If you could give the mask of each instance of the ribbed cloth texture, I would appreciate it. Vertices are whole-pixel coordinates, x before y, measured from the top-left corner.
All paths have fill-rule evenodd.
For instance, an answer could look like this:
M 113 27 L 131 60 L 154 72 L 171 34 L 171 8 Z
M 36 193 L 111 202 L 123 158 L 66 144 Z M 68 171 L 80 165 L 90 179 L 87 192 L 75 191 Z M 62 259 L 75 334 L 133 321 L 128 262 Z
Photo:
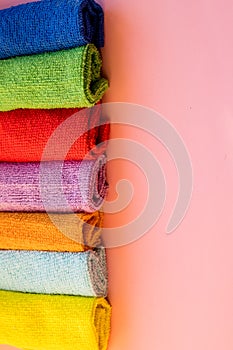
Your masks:
M 7 111 L 20 108 L 35 109 L 70 108 L 87 107 L 92 106 L 101 99 L 108 86 L 107 80 L 101 77 L 101 67 L 102 63 L 99 51 L 92 43 L 88 45 L 72 49 L 36 55 L 16 57 L 4 60 L 0 60 L 0 111 Z
M 109 336 L 110 324 L 111 308 L 108 303 L 104 298 L 95 298 L 71 296 L 43 295 L 12 292 L 0 291 L 0 344 L 6 344 L 14 346 L 20 349 L 47 350 L 72 350 L 76 349 L 83 350 L 106 350 Z
M 98 4 L 91 0 L 45 0 L 16 6 L 6 9 L 0 10 L 0 58 L 5 58 L 24 55 L 36 54 L 50 51 L 54 51 L 82 46 L 93 42 L 97 47 L 102 47 L 104 43 L 103 18 L 104 17 L 102 9 Z
M 106 299 L 108 282 L 105 250 L 102 246 L 101 231 L 103 224 L 103 213 L 101 209 L 108 187 L 106 176 L 106 149 L 110 131 L 109 121 L 102 114 L 100 101 L 108 87 L 108 81 L 101 75 L 102 61 L 99 49 L 104 43 L 104 17 L 102 7 L 92 0 L 41 0 L 0 10 L 0 343 L 26 350 L 107 350 L 110 327 L 111 307 Z
M 48 110 L 20 109 L 7 112 L 0 112 L 0 160 L 8 162 L 35 162 L 41 160 L 43 152 L 50 137 L 57 128 L 67 122 L 62 135 L 56 145 L 43 159 L 48 161 L 57 160 L 63 160 L 59 154 L 60 148 L 69 150 L 65 160 L 95 159 L 98 155 L 106 150 L 107 142 L 109 138 L 109 123 L 104 124 L 97 127 L 99 124 L 104 122 L 104 118 L 101 117 L 101 105 L 95 107 L 83 109 L 54 109 Z M 68 144 L 71 131 L 80 136 L 71 147 Z M 72 128 L 68 124 L 68 118 L 72 124 Z M 70 118 L 75 119 L 75 124 Z
M 36 162 L 28 163 L 10 163 L 4 162 L 0 163 L 0 211 L 17 211 L 40 212 L 46 211 L 49 212 L 80 212 L 84 211 L 89 212 L 93 212 L 99 210 L 106 194 L 107 187 L 105 173 L 106 157 L 103 155 L 94 160 L 74 161 L 64 161 L 61 174 L 58 167 L 60 162 L 46 162 L 40 163 Z M 60 199 L 61 193 L 63 193 L 65 202 Z M 66 210 L 66 202 L 69 206 Z
M 79 220 L 75 220 L 74 214 L 52 214 L 52 222 L 47 213 L 2 212 L 0 212 L 0 249 L 31 250 L 66 252 L 81 252 L 86 250 L 90 247 L 96 247 L 101 245 L 101 228 L 103 224 L 103 213 L 98 211 L 93 213 L 82 213 L 76 214 Z
M 89 251 L 77 253 L 73 253 L 30 251 L 4 250 L 0 250 L 0 290 L 4 290 L 35 293 L 46 294 L 81 295 L 82 296 L 106 296 L 107 292 L 107 276 L 105 250 L 101 248 L 96 251 Z

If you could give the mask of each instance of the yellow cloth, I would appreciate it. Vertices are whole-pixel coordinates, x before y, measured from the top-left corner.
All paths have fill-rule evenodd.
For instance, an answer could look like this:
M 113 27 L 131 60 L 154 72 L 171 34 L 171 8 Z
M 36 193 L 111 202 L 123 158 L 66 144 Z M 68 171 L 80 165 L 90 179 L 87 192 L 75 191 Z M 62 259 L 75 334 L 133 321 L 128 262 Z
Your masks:
M 89 247 L 94 247 L 100 244 L 101 229 L 103 221 L 103 212 L 85 213 L 77 214 L 79 220 L 77 225 L 76 221 L 72 226 L 72 218 L 75 216 L 68 214 L 55 214 L 58 223 L 58 227 L 62 228 L 62 233 L 59 230 L 53 223 L 47 213 L 32 213 L 0 212 L 0 249 L 15 250 L 30 250 L 53 251 L 63 251 L 74 252 L 85 251 L 89 245 Z M 70 232 L 75 235 L 71 237 Z M 66 237 L 63 233 L 67 232 Z M 87 222 L 89 226 L 85 225 Z
M 21 349 L 40 350 L 106 350 L 107 346 L 110 328 L 110 320 L 111 308 L 107 301 L 103 298 L 77 297 L 73 296 L 41 295 L 0 291 L 0 344 L 12 345 Z

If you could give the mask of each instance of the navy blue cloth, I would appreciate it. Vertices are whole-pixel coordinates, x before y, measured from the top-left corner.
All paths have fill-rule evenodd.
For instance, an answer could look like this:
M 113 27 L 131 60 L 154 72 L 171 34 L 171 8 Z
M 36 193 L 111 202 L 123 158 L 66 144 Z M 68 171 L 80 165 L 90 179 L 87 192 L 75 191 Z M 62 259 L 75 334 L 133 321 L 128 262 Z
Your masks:
M 85 45 L 89 43 L 93 43 L 98 47 L 104 46 L 104 15 L 101 6 L 94 2 L 94 0 L 43 0 L 35 2 L 20 5 L 1 10 L 0 13 L 0 58 L 7 58 L 16 56 L 36 54 L 46 52 L 68 49 Z

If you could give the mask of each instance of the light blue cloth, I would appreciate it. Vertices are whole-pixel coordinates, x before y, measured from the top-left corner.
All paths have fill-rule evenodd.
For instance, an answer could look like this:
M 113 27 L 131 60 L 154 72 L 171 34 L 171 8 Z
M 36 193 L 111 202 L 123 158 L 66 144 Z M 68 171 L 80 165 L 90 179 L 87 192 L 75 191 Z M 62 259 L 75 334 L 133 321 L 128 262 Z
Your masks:
M 19 251 L 15 250 L 0 250 L 0 289 L 3 290 L 34 293 L 47 294 L 58 294 L 88 296 L 107 296 L 107 274 L 105 250 L 101 248 L 94 251 L 90 251 L 74 253 L 64 252 Z

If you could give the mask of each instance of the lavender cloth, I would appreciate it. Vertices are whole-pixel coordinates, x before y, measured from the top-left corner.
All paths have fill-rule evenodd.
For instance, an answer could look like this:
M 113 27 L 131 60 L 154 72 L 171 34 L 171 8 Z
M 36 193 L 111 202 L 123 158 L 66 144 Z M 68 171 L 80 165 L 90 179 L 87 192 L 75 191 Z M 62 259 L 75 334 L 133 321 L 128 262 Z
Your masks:
M 106 161 L 106 156 L 102 155 L 95 160 L 71 161 L 65 161 L 62 167 L 62 162 L 56 161 L 53 162 L 11 163 L 4 162 L 0 163 L 0 211 L 17 211 L 40 212 L 46 211 L 49 212 L 93 212 L 100 209 L 106 194 L 107 187 L 105 171 Z

